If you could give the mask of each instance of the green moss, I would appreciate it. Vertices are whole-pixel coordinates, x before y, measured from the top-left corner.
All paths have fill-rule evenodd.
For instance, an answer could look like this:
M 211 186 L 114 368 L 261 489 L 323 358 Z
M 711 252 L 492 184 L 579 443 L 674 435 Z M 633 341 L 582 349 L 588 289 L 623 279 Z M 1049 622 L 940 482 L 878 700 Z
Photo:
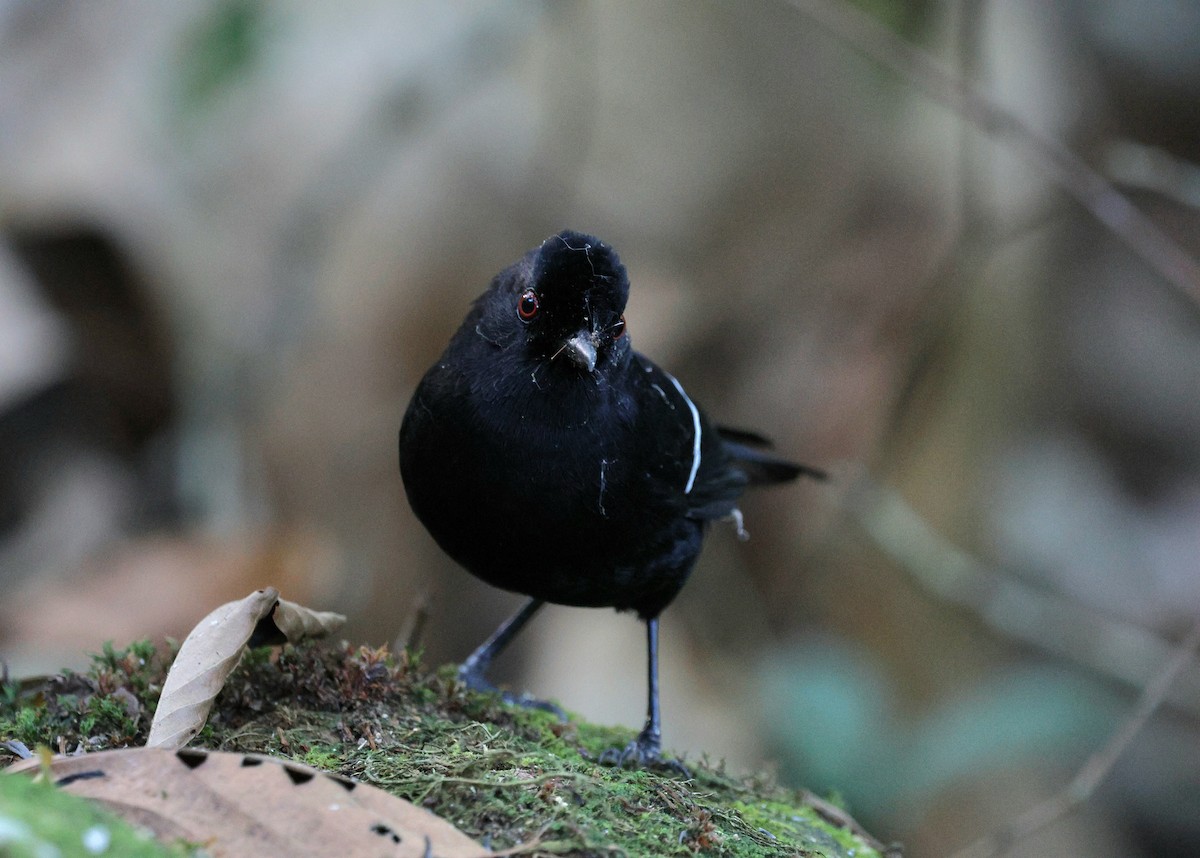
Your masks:
M 167 664 L 174 657 L 173 649 L 159 654 L 151 644 L 143 641 L 118 650 L 108 641 L 100 652 L 92 654 L 92 665 L 86 673 L 65 672 L 57 676 L 22 682 L 12 680 L 0 684 L 0 741 L 14 737 L 30 746 L 43 745 L 60 752 L 82 746 L 89 750 L 124 747 L 144 741 L 152 712 L 157 703 Z
M 165 846 L 104 811 L 93 803 L 66 793 L 46 783 L 35 782 L 31 776 L 0 776 L 0 854 L 8 858 L 33 858 L 37 856 L 56 855 L 68 858 L 101 854 L 148 858 L 192 855 L 194 851 L 182 845 Z
M 376 785 L 426 807 L 497 850 L 536 842 L 530 855 L 647 855 L 812 856 L 839 858 L 880 855 L 877 846 L 821 817 L 796 793 L 765 782 L 735 778 L 705 761 L 687 761 L 693 776 L 686 780 L 671 772 L 619 770 L 597 764 L 602 750 L 627 744 L 631 731 L 593 725 L 574 718 L 563 724 L 547 712 L 510 707 L 496 696 L 470 693 L 456 681 L 453 669 L 426 672 L 412 653 L 328 644 L 255 651 L 232 675 L 196 745 L 288 757 Z M 59 677 L 33 688 L 7 689 L 0 696 L 0 739 L 74 747 L 112 747 L 117 738 L 128 744 L 142 743 L 162 680 L 160 659 L 144 650 L 101 653 L 88 675 Z M 129 692 L 142 688 L 134 718 L 127 707 Z
M 343 761 L 343 756 L 336 748 L 315 746 L 306 751 L 300 759 L 307 765 L 326 771 L 336 771 L 341 765 Z
M 820 823 L 825 822 L 813 807 L 805 806 L 798 807 L 789 803 L 768 800 L 748 801 L 737 800 L 731 803 L 731 807 L 750 826 L 768 836 L 778 840 L 800 842 L 807 841 L 812 854 L 821 855 L 864 854 L 856 851 L 861 845 L 860 841 L 849 829 Z

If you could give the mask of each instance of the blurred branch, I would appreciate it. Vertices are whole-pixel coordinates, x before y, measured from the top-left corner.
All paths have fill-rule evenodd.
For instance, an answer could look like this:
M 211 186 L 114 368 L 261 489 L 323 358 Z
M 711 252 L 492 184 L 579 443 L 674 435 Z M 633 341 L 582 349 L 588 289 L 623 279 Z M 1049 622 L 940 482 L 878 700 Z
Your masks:
M 873 457 L 874 463 L 886 462 L 894 458 L 894 446 L 903 440 L 902 426 L 917 398 L 916 393 L 941 361 L 942 352 L 953 326 L 953 317 L 960 303 L 960 285 L 969 271 L 979 268 L 986 247 L 994 245 L 994 239 L 988 240 L 994 224 L 989 223 L 989 212 L 976 192 L 976 180 L 986 168 L 985 160 L 978 157 L 971 126 L 967 123 L 957 123 L 956 160 L 947 164 L 947 169 L 956 171 L 950 182 L 956 189 L 950 239 L 932 262 L 927 283 L 923 288 L 923 310 L 913 322 L 911 346 L 905 358 L 907 366 L 899 376 L 904 382 L 898 390 Z M 963 0 L 954 5 L 959 87 L 963 89 L 960 97 L 969 98 L 969 82 L 974 79 L 982 40 L 981 7 L 986 0 Z
M 1128 140 L 1114 140 L 1106 146 L 1102 155 L 1107 173 L 1125 186 L 1152 192 L 1194 209 L 1200 209 L 1200 166 L 1175 156 L 1160 148 L 1141 144 Z
M 863 475 L 846 499 L 848 508 L 876 545 L 922 585 L 941 599 L 972 611 L 997 632 L 1074 661 L 1101 675 L 1116 679 L 1136 688 L 1143 688 L 1172 651 L 1172 646 L 1150 630 L 1102 613 L 990 567 L 943 539 L 898 493 Z M 1200 675 L 1190 670 L 1168 689 L 1170 702 L 1195 716 L 1200 715 Z
M 1063 817 L 1088 800 L 1113 767 L 1119 757 L 1145 725 L 1164 700 L 1174 680 L 1191 661 L 1200 645 L 1200 620 L 1176 647 L 1170 658 L 1145 687 L 1133 712 L 1102 748 L 1092 756 L 1064 789 L 1015 818 L 1009 823 L 954 854 L 951 858 L 992 858 L 1005 852 L 1025 838 Z
M 830 33 L 915 86 L 929 98 L 987 132 L 1011 140 L 1074 199 L 1200 310 L 1200 264 L 1135 206 L 1102 175 L 1061 143 L 1042 137 L 1019 118 L 969 82 L 961 80 L 929 54 L 900 37 L 869 14 L 850 3 L 837 0 L 787 0 L 794 8 Z
M 970 88 L 975 78 L 982 45 L 982 7 L 986 0 L 962 0 L 953 7 L 957 13 L 956 34 L 959 97 L 964 100 L 970 98 Z M 970 125 L 966 123 L 958 123 L 958 152 L 956 185 L 959 191 L 958 202 L 963 231 L 969 235 L 980 228 L 986 217 L 986 211 L 979 198 L 974 192 L 975 184 L 972 180 L 984 166 L 976 156 Z

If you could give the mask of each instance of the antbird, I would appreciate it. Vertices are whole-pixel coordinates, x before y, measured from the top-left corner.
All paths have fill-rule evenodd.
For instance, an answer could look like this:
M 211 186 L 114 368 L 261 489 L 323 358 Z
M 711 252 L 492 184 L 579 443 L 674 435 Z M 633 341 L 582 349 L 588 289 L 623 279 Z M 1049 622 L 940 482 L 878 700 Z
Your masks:
M 662 760 L 657 664 L 658 617 L 686 583 L 710 521 L 731 518 L 743 534 L 737 501 L 747 486 L 783 483 L 803 474 L 822 478 L 821 472 L 766 454 L 767 441 L 753 433 L 713 427 L 675 378 L 631 347 L 624 316 L 630 281 L 614 249 L 592 236 L 563 230 L 498 274 L 475 302 L 439 360 L 423 377 L 408 406 L 399 435 L 400 467 L 410 506 L 444 551 L 473 575 L 493 585 L 532 598 L 465 661 L 458 675 L 470 688 L 493 689 L 486 676 L 489 665 L 544 603 L 635 611 L 647 627 L 649 696 L 646 726 L 629 746 L 605 752 L 605 762 L 640 765 Z

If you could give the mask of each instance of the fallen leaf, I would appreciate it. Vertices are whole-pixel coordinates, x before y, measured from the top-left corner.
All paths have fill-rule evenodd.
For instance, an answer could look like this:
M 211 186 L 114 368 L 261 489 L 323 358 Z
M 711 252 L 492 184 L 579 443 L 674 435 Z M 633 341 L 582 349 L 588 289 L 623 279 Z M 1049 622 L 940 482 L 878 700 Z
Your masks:
M 276 626 L 286 637 L 289 642 L 296 643 L 306 638 L 324 636 L 339 630 L 346 620 L 346 616 L 337 613 L 317 611 L 283 599 L 279 599 L 270 617 Z
M 212 856 L 270 854 L 294 856 L 372 855 L 411 858 L 478 858 L 493 854 L 438 816 L 377 788 L 295 763 L 262 756 L 189 749 L 177 750 L 136 748 L 52 759 L 48 773 L 62 790 L 95 800 L 133 824 L 148 828 L 163 842 L 182 840 L 201 843 Z M 40 761 L 33 759 L 14 764 L 8 771 L 38 774 Z
M 278 589 L 268 587 L 257 591 L 239 601 L 226 603 L 213 611 L 196 625 L 184 641 L 168 673 L 152 723 L 146 747 L 172 749 L 181 748 L 203 728 L 215 698 L 238 663 L 251 637 L 273 643 L 280 633 L 293 644 L 306 637 L 321 636 L 339 628 L 346 621 L 344 616 L 329 612 L 319 612 L 279 599 Z
M 240 660 L 246 644 L 260 620 L 271 612 L 279 596 L 275 588 L 269 587 L 254 592 L 240 601 L 227 603 L 214 610 L 196 625 L 184 641 L 166 677 L 158 706 L 151 724 L 147 747 L 173 749 L 182 747 L 198 733 L 205 723 L 213 701 Z

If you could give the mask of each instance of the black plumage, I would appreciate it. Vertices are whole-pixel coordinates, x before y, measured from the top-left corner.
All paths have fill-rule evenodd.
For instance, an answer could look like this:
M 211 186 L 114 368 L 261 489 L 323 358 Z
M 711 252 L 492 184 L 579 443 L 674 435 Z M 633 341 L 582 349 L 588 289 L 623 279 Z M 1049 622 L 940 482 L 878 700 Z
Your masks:
M 531 601 L 463 664 L 460 676 L 473 687 L 487 687 L 486 667 L 544 602 L 635 611 L 647 624 L 650 661 L 650 702 L 646 727 L 632 745 L 611 755 L 617 763 L 657 761 L 661 747 L 657 694 L 657 617 L 678 593 L 691 571 L 709 521 L 730 517 L 742 528 L 736 501 L 748 485 L 780 483 L 814 471 L 767 454 L 765 440 L 753 433 L 714 428 L 672 376 L 632 349 L 623 316 L 630 283 L 614 249 L 591 236 L 564 230 L 497 275 L 486 292 L 477 299 L 440 359 L 422 379 L 409 405 L 400 432 L 400 468 L 411 507 L 442 548 L 468 571 L 492 585 L 531 596 Z

